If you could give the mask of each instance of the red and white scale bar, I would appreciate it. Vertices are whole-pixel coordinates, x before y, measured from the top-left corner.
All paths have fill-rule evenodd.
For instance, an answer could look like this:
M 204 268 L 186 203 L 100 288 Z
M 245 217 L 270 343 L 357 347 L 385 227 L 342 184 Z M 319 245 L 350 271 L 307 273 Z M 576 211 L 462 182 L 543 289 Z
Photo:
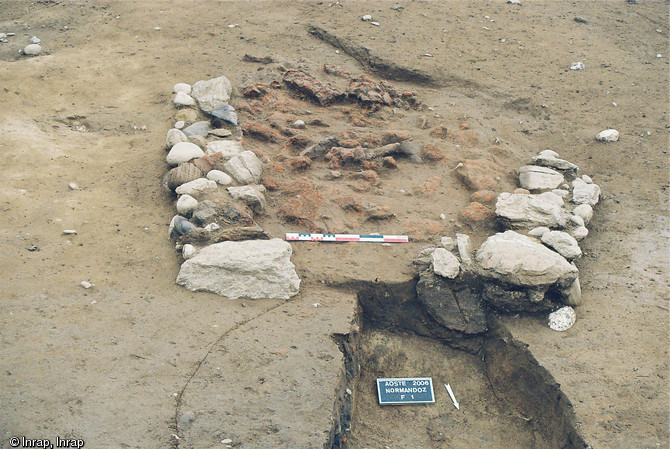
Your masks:
M 286 233 L 286 241 L 307 241 L 330 242 L 364 242 L 387 243 L 408 243 L 408 236 L 398 235 L 369 235 L 347 234 L 326 234 L 304 233 Z

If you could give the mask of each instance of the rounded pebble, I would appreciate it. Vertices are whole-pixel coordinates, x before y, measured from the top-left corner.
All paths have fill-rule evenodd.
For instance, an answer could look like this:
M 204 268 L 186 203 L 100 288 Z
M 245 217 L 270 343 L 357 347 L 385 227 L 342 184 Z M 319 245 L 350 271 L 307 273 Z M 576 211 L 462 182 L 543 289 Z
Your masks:
M 179 107 L 194 106 L 195 104 L 195 100 L 189 95 L 184 92 L 179 91 L 176 95 L 173 101 L 176 106 Z
M 293 127 L 299 129 L 304 129 L 306 126 L 305 122 L 302 120 L 298 119 L 293 123 Z
M 40 44 L 42 40 L 35 36 L 33 36 L 32 38 L 31 36 L 30 42 L 33 44 Z
M 583 217 L 582 217 L 578 215 L 574 215 L 570 217 L 570 220 L 579 227 L 581 227 L 585 225 Z
M 541 238 L 545 233 L 550 231 L 549 227 L 545 227 L 541 226 L 542 227 L 537 227 L 532 229 L 528 231 L 528 235 L 531 236 Z
M 619 133 L 617 130 L 613 129 L 608 129 L 602 131 L 597 134 L 595 138 L 599 141 L 610 142 L 614 142 L 618 140 L 619 138 Z
M 233 180 L 229 175 L 222 171 L 218 170 L 211 170 L 206 174 L 207 179 L 214 181 L 220 185 L 227 185 L 231 184 Z
M 569 231 L 569 233 L 575 240 L 580 241 L 587 237 L 589 232 L 587 228 L 584 226 L 580 226 L 578 227 L 573 229 Z
M 573 214 L 582 218 L 584 222 L 584 224 L 588 224 L 593 216 L 593 209 L 591 205 L 587 204 L 581 204 L 573 209 Z
M 38 44 L 29 44 L 24 48 L 23 53 L 26 55 L 30 56 L 34 56 L 39 55 L 42 51 L 42 47 Z
M 549 327 L 553 330 L 558 331 L 564 331 L 570 328 L 575 323 L 576 319 L 576 315 L 572 307 L 566 306 L 557 310 L 549 315 L 548 322 Z
M 188 141 L 187 136 L 180 130 L 175 127 L 171 129 L 167 132 L 166 141 L 166 148 L 169 150 L 178 143 Z
M 198 204 L 197 200 L 191 196 L 186 194 L 179 197 L 176 204 L 176 208 L 178 213 L 185 216 L 189 215 Z
M 185 260 L 187 260 L 193 257 L 196 253 L 196 249 L 193 245 L 189 244 L 184 244 L 182 250 L 182 255 Z M 192 420 L 195 418 L 191 419 Z
M 185 126 L 185 122 L 180 120 L 181 121 L 178 121 L 174 124 L 174 128 L 177 129 L 181 130 Z

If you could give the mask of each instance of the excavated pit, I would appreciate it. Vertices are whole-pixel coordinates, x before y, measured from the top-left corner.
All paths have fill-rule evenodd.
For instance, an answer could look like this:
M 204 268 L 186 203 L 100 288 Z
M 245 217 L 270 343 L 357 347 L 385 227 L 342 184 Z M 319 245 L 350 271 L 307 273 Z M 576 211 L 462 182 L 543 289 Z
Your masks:
M 483 334 L 471 335 L 444 328 L 427 313 L 417 299 L 415 281 L 396 283 L 367 283 L 359 286 L 358 296 L 361 331 L 333 337 L 344 355 L 345 370 L 336 394 L 333 426 L 327 449 L 376 447 L 469 448 L 473 447 L 588 448 L 580 431 L 570 402 L 549 372 L 540 365 L 523 343 L 514 340 L 492 311 L 487 311 L 488 330 Z M 374 380 L 381 377 L 433 377 L 436 404 L 426 405 L 379 406 Z M 445 388 L 446 383 L 451 384 L 461 409 L 456 409 Z

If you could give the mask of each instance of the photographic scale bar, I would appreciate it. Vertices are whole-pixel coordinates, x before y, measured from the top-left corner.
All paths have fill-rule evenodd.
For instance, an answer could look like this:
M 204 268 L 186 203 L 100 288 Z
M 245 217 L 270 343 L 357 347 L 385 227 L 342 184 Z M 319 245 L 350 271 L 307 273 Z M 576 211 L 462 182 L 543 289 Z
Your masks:
M 363 242 L 386 243 L 408 243 L 408 236 L 398 235 L 370 235 L 348 234 L 326 234 L 304 233 L 286 233 L 286 241 L 306 241 L 329 242 Z

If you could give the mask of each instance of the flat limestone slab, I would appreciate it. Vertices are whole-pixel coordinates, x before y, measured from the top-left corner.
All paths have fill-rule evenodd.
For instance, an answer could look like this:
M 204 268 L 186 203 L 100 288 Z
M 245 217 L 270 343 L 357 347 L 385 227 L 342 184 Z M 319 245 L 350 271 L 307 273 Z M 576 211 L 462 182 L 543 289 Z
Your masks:
M 292 251 L 290 244 L 277 238 L 269 240 L 253 240 L 237 242 L 223 242 L 204 247 L 197 255 L 183 263 L 175 282 L 193 291 L 206 291 L 215 293 L 231 299 L 243 298 L 258 299 L 288 299 L 298 293 L 300 282 L 290 258 Z
M 350 332 L 357 305 L 355 293 L 323 288 L 304 292 L 294 300 L 283 303 L 230 331 L 213 349 L 186 388 L 178 416 L 192 410 L 196 417 L 192 422 L 179 425 L 180 449 L 222 447 L 221 440 L 229 438 L 236 448 L 253 449 L 281 448 L 322 449 L 328 440 L 332 428 L 336 391 L 344 373 L 343 356 L 331 336 Z

